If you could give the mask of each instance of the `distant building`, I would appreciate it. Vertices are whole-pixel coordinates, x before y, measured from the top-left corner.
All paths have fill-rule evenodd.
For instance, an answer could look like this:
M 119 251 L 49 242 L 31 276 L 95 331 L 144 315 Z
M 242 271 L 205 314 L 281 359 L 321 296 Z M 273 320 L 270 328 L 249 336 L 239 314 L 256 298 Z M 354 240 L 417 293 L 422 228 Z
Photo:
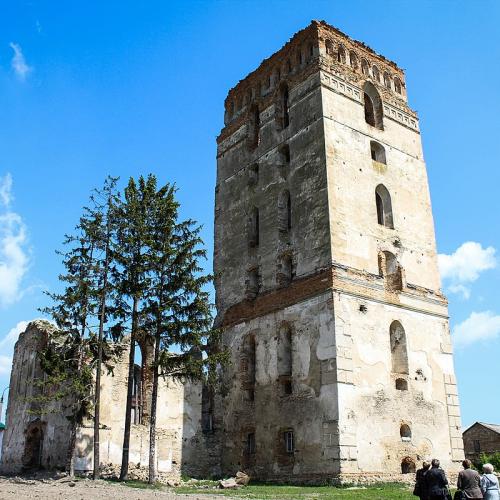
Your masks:
M 473 461 L 479 458 L 482 453 L 489 454 L 500 452 L 500 425 L 496 424 L 491 424 L 480 422 L 476 422 L 463 432 L 463 437 L 465 457 Z

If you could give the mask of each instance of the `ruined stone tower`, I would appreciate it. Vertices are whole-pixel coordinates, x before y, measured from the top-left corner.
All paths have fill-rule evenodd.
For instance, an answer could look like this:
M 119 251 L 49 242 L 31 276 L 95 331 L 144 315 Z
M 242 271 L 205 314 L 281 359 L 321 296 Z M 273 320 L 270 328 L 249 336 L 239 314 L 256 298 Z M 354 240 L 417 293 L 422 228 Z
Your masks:
M 213 424 L 223 431 L 222 470 L 229 473 L 242 468 L 263 479 L 311 480 L 383 473 L 396 474 L 413 471 L 418 461 L 436 456 L 448 470 L 463 457 L 459 410 L 448 322 L 447 299 L 441 294 L 428 183 L 416 113 L 408 105 L 404 73 L 396 64 L 323 22 L 313 22 L 229 91 L 225 104 L 225 124 L 218 139 L 214 261 L 219 325 L 224 328 L 224 343 L 231 351 L 232 362 L 224 376 L 226 394 Z

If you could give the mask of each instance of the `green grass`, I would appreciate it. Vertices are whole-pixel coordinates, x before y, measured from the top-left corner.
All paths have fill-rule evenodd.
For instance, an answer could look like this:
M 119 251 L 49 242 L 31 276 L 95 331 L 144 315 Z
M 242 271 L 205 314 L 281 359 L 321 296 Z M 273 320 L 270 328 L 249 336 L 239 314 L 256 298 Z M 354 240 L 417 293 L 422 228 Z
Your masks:
M 358 499 L 369 500 L 407 500 L 414 499 L 412 492 L 407 486 L 396 484 L 386 484 L 363 487 L 357 489 L 345 487 L 319 486 L 285 486 L 257 484 L 234 490 L 207 489 L 205 481 L 205 488 L 199 488 L 196 484 L 187 486 L 182 486 L 174 489 L 178 493 L 200 493 L 217 495 L 222 496 L 230 496 L 239 498 L 261 500 L 296 500 L 300 499 L 309 500 L 354 500 Z M 214 481 L 213 485 L 217 485 Z

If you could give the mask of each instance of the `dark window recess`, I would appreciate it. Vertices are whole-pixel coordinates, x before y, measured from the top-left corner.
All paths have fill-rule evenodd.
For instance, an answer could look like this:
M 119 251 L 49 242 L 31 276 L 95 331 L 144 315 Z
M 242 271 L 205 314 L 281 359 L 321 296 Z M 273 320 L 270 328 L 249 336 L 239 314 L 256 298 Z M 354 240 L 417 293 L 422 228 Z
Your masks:
M 364 96 L 364 102 L 365 120 L 368 124 L 375 127 L 375 116 L 373 103 L 370 97 L 365 93 Z
M 246 447 L 246 453 L 249 454 L 254 454 L 256 449 L 255 442 L 255 433 L 252 432 L 247 434 Z
M 372 160 L 376 161 L 380 163 L 386 164 L 386 156 L 384 147 L 380 144 L 374 141 L 370 141 L 370 146 L 371 156 Z
M 395 382 L 395 388 L 398 390 L 403 391 L 407 391 L 408 389 L 408 383 L 405 379 L 398 378 Z
M 369 82 L 365 82 L 364 87 L 364 105 L 365 121 L 370 125 L 383 131 L 383 109 L 381 97 L 374 85 Z
M 389 192 L 385 186 L 379 183 L 375 191 L 376 198 L 377 220 L 379 224 L 391 229 L 394 229 L 394 225 L 391 196 Z
M 285 431 L 284 436 L 285 445 L 285 449 L 287 453 L 294 453 L 295 449 L 294 436 L 294 432 L 291 430 L 287 430 L 289 431 Z
M 248 243 L 250 247 L 257 247 L 259 244 L 260 229 L 260 225 L 259 208 L 253 207 L 249 215 L 248 222 Z

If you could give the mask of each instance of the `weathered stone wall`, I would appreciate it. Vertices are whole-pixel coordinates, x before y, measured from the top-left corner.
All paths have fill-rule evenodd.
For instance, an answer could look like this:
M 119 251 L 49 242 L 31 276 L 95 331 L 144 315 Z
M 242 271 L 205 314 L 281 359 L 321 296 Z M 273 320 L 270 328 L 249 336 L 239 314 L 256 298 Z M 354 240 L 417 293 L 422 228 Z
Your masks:
M 331 294 L 327 292 L 300 303 L 228 328 L 226 332 L 226 340 L 231 349 L 231 364 L 225 375 L 227 395 L 224 402 L 224 434 L 222 468 L 225 473 L 233 473 L 241 467 L 262 479 L 274 479 L 299 477 L 303 480 L 338 473 L 338 463 L 333 460 L 332 454 L 337 447 L 338 433 L 336 423 L 338 419 L 337 385 L 330 383 L 328 370 L 334 344 L 333 305 Z M 280 376 L 279 334 L 284 325 L 291 328 L 291 370 L 292 392 L 288 394 Z M 247 396 L 247 367 L 244 350 L 245 338 L 249 335 L 255 336 L 256 349 L 255 384 L 253 400 Z M 294 430 L 296 453 L 287 453 L 283 435 L 286 430 Z M 255 433 L 255 453 L 245 449 L 247 436 L 251 433 Z
M 159 382 L 157 416 L 157 468 L 160 473 L 177 476 L 183 473 L 195 476 L 209 475 L 217 472 L 218 461 L 214 462 L 202 444 L 204 436 L 201 429 L 201 415 L 202 387 L 201 383 L 193 383 L 165 378 L 160 378 Z M 121 464 L 127 388 L 128 369 L 127 356 L 125 353 L 122 360 L 115 367 L 112 374 L 105 373 L 102 378 L 101 393 L 102 408 L 101 413 L 100 448 L 101 464 Z M 145 418 L 142 423 L 131 425 L 130 462 L 138 467 L 147 467 L 149 462 L 149 419 Z M 75 452 L 75 469 L 80 470 L 92 470 L 93 466 L 92 448 L 93 444 L 93 422 L 88 421 L 79 431 L 79 436 Z M 146 400 L 150 400 L 151 392 L 145 392 Z
M 262 479 L 311 480 L 336 476 L 349 481 L 358 476 L 394 477 L 411 470 L 424 458 L 439 457 L 446 468 L 454 470 L 463 455 L 459 404 L 453 365 L 446 298 L 441 294 L 429 191 L 417 116 L 408 106 L 403 72 L 393 63 L 324 23 L 312 23 L 228 93 L 224 128 L 218 140 L 218 172 L 216 194 L 214 259 L 219 324 L 225 326 L 224 342 L 232 354 L 232 365 L 225 371 L 226 393 L 218 409 L 226 435 L 222 447 L 222 470 L 230 474 L 243 467 Z M 289 283 L 276 278 L 283 241 L 275 227 L 280 225 L 279 195 L 281 185 L 290 191 L 292 222 L 285 248 L 293 255 L 294 272 Z M 277 367 L 283 366 L 282 325 L 292 333 L 292 372 L 284 378 Z M 384 185 L 392 203 L 390 222 L 381 223 L 375 193 L 378 185 Z M 248 238 L 246 216 L 257 205 L 261 214 L 258 243 Z M 260 283 L 252 295 L 247 295 L 246 271 L 258 266 Z M 378 123 L 368 124 L 365 92 L 372 93 Z M 290 160 L 287 178 L 283 180 L 281 156 L 273 154 L 289 144 Z M 286 453 L 284 435 L 293 429 L 295 451 Z M 283 94 L 288 98 L 288 126 L 283 127 Z M 259 121 L 258 141 L 249 142 Z M 258 108 L 260 121 L 252 113 Z
M 25 332 L 21 333 L 15 347 L 10 381 L 5 433 L 2 445 L 1 470 L 8 473 L 23 470 L 35 469 L 41 466 L 49 468 L 63 468 L 66 462 L 71 425 L 66 417 L 65 401 L 55 402 L 45 406 L 43 415 L 34 398 L 42 394 L 42 388 L 35 383 L 44 377 L 36 354 L 46 345 L 47 334 L 53 327 L 49 322 L 37 320 L 30 323 Z
M 260 111 L 260 137 L 258 146 L 253 149 L 248 147 L 247 137 L 250 124 L 243 125 L 231 138 L 220 142 L 218 148 L 218 170 L 216 192 L 215 223 L 215 238 L 226 243 L 216 246 L 214 260 L 218 313 L 220 318 L 228 307 L 245 299 L 248 282 L 248 271 L 257 269 L 259 294 L 279 287 L 283 256 L 291 257 L 292 273 L 298 278 L 312 274 L 318 269 L 329 265 L 328 234 L 316 231 L 317 225 L 328 225 L 328 218 L 326 190 L 326 172 L 324 168 L 324 147 L 322 139 L 321 98 L 318 75 L 314 75 L 289 89 L 290 114 L 293 118 L 289 126 L 283 130 L 277 125 L 274 104 Z M 280 226 L 280 197 L 283 192 L 289 192 L 292 211 L 291 228 L 284 231 Z M 248 228 L 253 207 L 259 210 L 259 244 L 249 245 Z M 283 147 L 289 147 L 289 162 L 284 158 Z M 258 179 L 254 173 L 254 165 L 258 165 Z
M 500 433 L 486 427 L 478 422 L 474 424 L 463 433 L 463 438 L 465 457 L 473 461 L 479 459 L 482 453 L 489 454 L 500 452 Z M 479 445 L 479 449 L 475 448 L 478 443 Z M 475 441 L 477 442 L 475 446 Z

